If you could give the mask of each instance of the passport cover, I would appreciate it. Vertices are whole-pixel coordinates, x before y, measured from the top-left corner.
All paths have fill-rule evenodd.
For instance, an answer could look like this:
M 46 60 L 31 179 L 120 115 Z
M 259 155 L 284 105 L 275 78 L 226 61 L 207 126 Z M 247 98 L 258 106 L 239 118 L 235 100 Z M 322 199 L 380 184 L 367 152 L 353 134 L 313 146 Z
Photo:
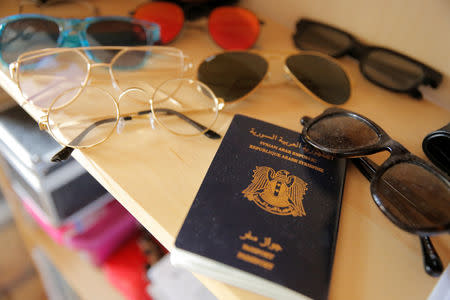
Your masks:
M 236 114 L 212 162 L 176 239 L 173 255 L 180 249 L 212 260 L 256 276 L 268 280 L 302 295 L 315 299 L 327 299 L 338 227 L 346 165 L 346 160 L 333 158 L 306 146 L 301 139 L 301 134 L 275 125 L 241 115 Z M 265 294 L 254 287 L 250 289 L 244 280 L 236 280 L 235 285 Z M 228 274 L 220 274 L 219 279 L 234 276 L 232 271 Z M 192 270 L 201 273 L 202 267 L 197 266 Z M 183 265 L 182 259 L 178 259 L 178 265 Z

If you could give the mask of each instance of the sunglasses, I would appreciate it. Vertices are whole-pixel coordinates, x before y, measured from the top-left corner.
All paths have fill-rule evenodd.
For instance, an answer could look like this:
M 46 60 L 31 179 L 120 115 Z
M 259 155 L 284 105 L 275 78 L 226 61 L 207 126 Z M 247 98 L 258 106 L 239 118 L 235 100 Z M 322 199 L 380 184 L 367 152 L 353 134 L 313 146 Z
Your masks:
M 364 156 L 386 150 L 390 152 L 390 157 L 377 169 L 370 186 L 373 199 L 387 218 L 400 228 L 408 232 L 420 235 L 428 235 L 450 231 L 450 181 L 445 175 L 432 166 L 410 152 L 399 143 L 393 140 L 374 122 L 359 114 L 339 108 L 329 108 L 316 118 L 303 117 L 301 122 L 304 126 L 302 133 L 304 139 L 307 143 L 325 153 L 339 157 L 349 157 Z
M 150 45 L 159 40 L 159 27 L 157 24 L 125 17 L 95 17 L 83 19 L 68 19 L 56 18 L 40 15 L 25 14 L 9 16 L 0 20 L 0 59 L 3 64 L 9 64 L 17 60 L 20 54 L 30 51 L 47 48 L 62 47 L 101 46 L 127 46 Z
M 334 57 L 340 57 L 348 54 L 359 61 L 361 73 L 370 81 L 376 85 L 394 92 L 406 93 L 415 98 L 422 99 L 422 94 L 418 89 L 420 85 L 428 85 L 434 88 L 438 87 L 442 80 L 442 74 L 428 66 L 407 56 L 385 48 L 369 46 L 358 41 L 352 35 L 334 27 L 321 23 L 305 19 L 301 19 L 296 25 L 296 32 L 293 36 L 294 43 L 298 49 L 318 51 Z
M 222 48 L 228 50 L 244 50 L 252 47 L 255 43 L 259 35 L 260 29 L 260 22 L 256 16 L 250 11 L 241 7 L 231 6 L 221 6 L 212 10 L 208 18 L 208 31 L 213 40 Z M 143 4 L 138 7 L 133 13 L 134 18 L 140 19 L 156 23 L 161 26 L 161 40 L 162 44 L 167 44 L 174 40 L 180 33 L 184 25 L 185 19 L 185 15 L 182 8 L 175 3 L 160 1 Z
M 58 103 L 69 102 L 76 98 L 92 80 L 107 90 L 111 87 L 118 93 L 130 87 L 139 87 L 151 94 L 156 86 L 171 78 L 181 78 L 191 65 L 181 50 L 172 47 L 154 46 L 136 46 L 132 47 L 118 46 L 104 46 L 102 47 L 58 48 L 51 48 L 28 52 L 19 56 L 16 62 L 10 64 L 10 74 L 12 79 L 17 85 L 26 102 L 46 112 L 53 100 L 57 97 L 61 98 Z M 91 76 L 97 69 L 96 76 Z M 105 70 L 102 74 L 99 70 Z
M 422 248 L 423 260 L 425 270 L 427 274 L 434 277 L 438 276 L 442 273 L 443 269 L 442 261 L 441 260 L 432 243 L 431 239 L 427 236 L 419 236 Z M 357 168 L 366 178 L 369 182 L 372 181 L 376 173 L 376 170 L 380 167 L 374 162 L 366 157 L 361 157 L 357 158 L 352 158 L 351 161 Z
M 269 61 L 263 56 L 254 52 L 238 51 L 231 51 L 222 53 L 208 57 L 199 65 L 197 72 L 197 79 L 211 88 L 217 96 L 223 99 L 225 103 L 231 103 L 243 99 L 259 86 L 266 77 L 269 72 Z M 315 98 L 328 103 L 337 105 L 345 103 L 350 98 L 350 81 L 345 71 L 340 67 L 338 63 L 321 54 L 315 53 L 305 53 L 289 55 L 290 56 L 266 53 L 265 57 L 280 59 L 284 61 L 284 70 L 294 81 L 299 87 Z

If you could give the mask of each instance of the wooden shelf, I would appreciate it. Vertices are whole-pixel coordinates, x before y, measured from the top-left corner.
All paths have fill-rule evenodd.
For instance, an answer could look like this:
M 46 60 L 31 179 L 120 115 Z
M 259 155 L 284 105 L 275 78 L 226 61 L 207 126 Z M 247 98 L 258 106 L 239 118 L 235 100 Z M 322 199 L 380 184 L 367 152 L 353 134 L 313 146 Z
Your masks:
M 152 130 L 148 123 L 136 122 L 120 134 L 115 134 L 105 143 L 89 150 L 74 152 L 74 157 L 140 222 L 170 250 L 204 176 L 220 142 L 200 137 L 194 138 L 183 138 L 167 134 L 162 130 Z M 370 195 L 368 182 L 353 166 L 349 165 L 346 182 L 329 299 L 425 299 L 438 280 L 427 276 L 423 269 L 419 239 L 400 230 L 387 220 L 374 203 Z M 379 124 L 393 137 L 418 156 L 425 158 L 421 148 L 421 141 L 428 133 L 441 127 L 448 122 L 450 113 L 428 101 L 416 101 L 407 96 L 392 93 L 375 86 L 362 77 L 354 60 L 344 58 L 340 60 L 344 68 L 349 72 L 353 86 L 351 99 L 341 107 L 356 111 L 372 119 Z M 299 121 L 302 115 L 317 116 L 328 106 L 314 100 L 292 83 L 283 81 L 282 61 L 271 61 L 271 78 L 249 97 L 245 100 L 225 108 L 213 129 L 224 135 L 234 114 L 239 113 L 264 120 L 294 130 L 302 130 Z M 182 49 L 197 64 L 208 56 L 223 51 L 209 38 L 204 21 L 186 25 L 180 37 L 170 45 Z M 265 23 L 257 47 L 266 51 L 295 51 L 291 40 L 291 30 L 264 17 Z M 220 299 L 262 299 L 261 296 L 203 277 L 199 276 L 208 288 Z M 23 103 L 23 99 L 14 83 L 9 78 L 7 70 L 0 71 L 0 85 L 19 103 Z M 432 237 L 445 266 L 450 262 L 450 236 Z M 43 113 L 26 104 L 23 108 L 37 120 Z M 124 4 L 121 15 L 134 8 L 134 3 Z M 387 156 L 377 155 L 374 159 L 379 161 Z
M 41 248 L 48 256 L 52 262 L 61 273 L 65 279 L 81 299 L 99 299 L 124 300 L 122 296 L 107 280 L 104 274 L 99 269 L 80 257 L 80 253 L 57 244 L 43 231 L 35 224 L 33 224 L 31 219 L 27 219 L 21 207 L 20 198 L 16 195 L 2 169 L 0 171 L 0 185 L 7 201 L 13 213 L 15 222 L 19 232 L 29 253 L 36 247 Z

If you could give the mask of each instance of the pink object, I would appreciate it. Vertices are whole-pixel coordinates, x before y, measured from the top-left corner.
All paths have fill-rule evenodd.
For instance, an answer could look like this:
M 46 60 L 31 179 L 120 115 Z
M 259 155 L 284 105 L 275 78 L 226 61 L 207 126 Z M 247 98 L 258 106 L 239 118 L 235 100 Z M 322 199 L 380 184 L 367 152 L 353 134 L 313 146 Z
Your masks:
M 65 235 L 69 233 L 69 232 L 73 232 L 72 226 L 68 225 L 58 226 L 60 227 L 55 227 L 52 225 L 50 223 L 38 208 L 35 207 L 32 202 L 25 199 L 23 199 L 23 204 L 25 209 L 31 216 L 40 226 L 53 240 L 59 244 L 63 244 Z
M 108 206 L 108 212 L 101 217 L 93 226 L 83 233 L 68 238 L 65 242 L 66 244 L 75 249 L 82 250 L 94 264 L 101 265 L 118 247 L 135 233 L 138 231 L 138 223 L 130 213 L 117 201 L 112 201 Z

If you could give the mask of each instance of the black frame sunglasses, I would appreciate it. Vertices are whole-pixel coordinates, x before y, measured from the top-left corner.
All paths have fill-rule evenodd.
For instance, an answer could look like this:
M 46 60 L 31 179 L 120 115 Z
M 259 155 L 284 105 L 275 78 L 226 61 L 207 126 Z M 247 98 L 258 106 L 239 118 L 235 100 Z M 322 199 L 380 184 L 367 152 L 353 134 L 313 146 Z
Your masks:
M 377 170 L 371 181 L 370 189 L 374 200 L 385 215 L 398 227 L 408 232 L 420 235 L 430 235 L 450 231 L 450 182 L 448 178 L 434 167 L 410 152 L 398 142 L 394 140 L 380 127 L 372 121 L 361 115 L 347 110 L 333 107 L 326 110 L 320 115 L 314 118 L 304 117 L 300 120 L 304 127 L 302 133 L 305 142 L 325 153 L 339 157 L 353 157 L 364 156 L 387 150 L 391 155 Z
M 300 19 L 296 25 L 296 31 L 293 37 L 294 42 L 297 48 L 305 50 L 312 50 L 322 52 L 334 57 L 341 57 L 345 55 L 349 55 L 359 61 L 360 70 L 364 77 L 374 84 L 391 91 L 401 93 L 406 93 L 414 98 L 421 99 L 422 95 L 418 88 L 421 85 L 428 85 L 434 88 L 438 87 L 442 80 L 442 74 L 428 66 L 412 58 L 395 51 L 386 48 L 367 45 L 362 43 L 349 33 L 323 23 L 318 22 L 307 19 Z
M 438 254 L 435 249 L 429 236 L 419 236 L 422 250 L 424 268 L 427 274 L 431 276 L 436 277 L 440 275 L 443 271 L 443 267 L 442 262 Z M 361 157 L 357 158 L 352 158 L 351 161 L 364 176 L 370 183 L 379 167 L 377 164 L 370 159 L 366 157 Z

